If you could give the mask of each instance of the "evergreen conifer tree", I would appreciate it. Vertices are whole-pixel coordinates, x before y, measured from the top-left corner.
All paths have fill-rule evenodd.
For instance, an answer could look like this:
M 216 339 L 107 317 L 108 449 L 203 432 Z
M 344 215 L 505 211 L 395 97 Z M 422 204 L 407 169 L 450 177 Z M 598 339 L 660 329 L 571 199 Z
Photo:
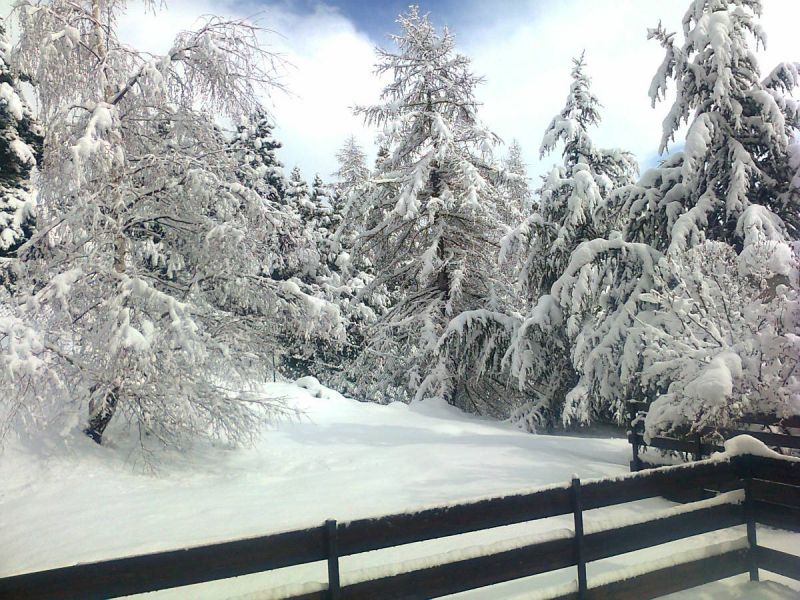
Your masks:
M 563 317 L 567 310 L 551 294 L 551 288 L 568 266 L 573 252 L 583 242 L 592 240 L 603 234 L 604 224 L 596 219 L 597 211 L 617 186 L 631 183 L 637 168 L 634 158 L 626 152 L 597 148 L 592 141 L 589 130 L 600 123 L 600 103 L 591 91 L 590 78 L 586 75 L 584 56 L 573 60 L 572 80 L 564 108 L 552 120 L 545 132 L 540 151 L 541 157 L 550 152 L 559 144 L 563 144 L 562 164 L 554 166 L 538 191 L 537 210 L 504 240 L 504 256 L 516 256 L 519 263 L 519 278 L 531 306 L 526 317 L 513 336 L 509 356 L 512 372 L 518 377 L 522 386 L 532 391 L 534 400 L 516 410 L 514 417 L 530 428 L 543 424 L 551 425 L 560 418 L 566 395 L 579 379 L 572 365 L 572 347 Z
M 761 45 L 764 35 L 757 21 L 762 9 L 759 0 L 698 0 L 691 3 L 683 21 L 684 43 L 680 44 L 660 26 L 649 32 L 667 51 L 649 92 L 654 102 L 664 96 L 669 78 L 677 82 L 677 96 L 663 124 L 662 151 L 683 122 L 689 125 L 684 151 L 668 156 L 660 166 L 647 172 L 637 184 L 620 188 L 610 205 L 623 234 L 584 243 L 573 253 L 567 269 L 551 290 L 563 308 L 568 306 L 567 329 L 574 344 L 573 361 L 580 378 L 569 395 L 565 413 L 571 418 L 590 421 L 599 411 L 623 420 L 626 397 L 659 402 L 647 427 L 651 434 L 686 422 L 685 415 L 713 414 L 722 419 L 764 400 L 756 379 L 774 373 L 772 399 L 784 398 L 773 410 L 785 412 L 786 390 L 797 386 L 795 376 L 781 371 L 792 352 L 782 315 L 793 313 L 797 296 L 796 254 L 791 249 L 797 238 L 798 200 L 791 141 L 798 131 L 798 103 L 788 94 L 798 83 L 796 64 L 783 63 L 762 81 L 750 40 Z M 704 408 L 701 387 L 716 388 L 715 401 L 731 405 Z M 750 256 L 761 257 L 759 270 L 737 264 Z M 748 396 L 736 400 L 736 389 Z M 711 423 L 704 418 L 689 424 Z
M 403 32 L 393 37 L 397 51 L 379 50 L 378 74 L 388 74 L 392 80 L 382 91 L 382 104 L 358 109 L 368 124 L 384 128 L 386 155 L 376 167 L 373 190 L 366 201 L 375 224 L 360 237 L 357 249 L 375 259 L 376 284 L 397 292 L 397 301 L 376 326 L 361 374 L 362 380 L 385 398 L 436 395 L 460 406 L 480 409 L 467 379 L 447 360 L 436 360 L 438 340 L 451 318 L 464 311 L 481 307 L 492 292 L 494 245 L 499 229 L 496 207 L 498 195 L 490 177 L 491 149 L 497 138 L 479 123 L 474 91 L 481 79 L 469 72 L 469 60 L 455 51 L 454 37 L 445 29 L 440 35 L 414 5 L 398 19 Z
M 649 89 L 653 104 L 665 97 L 670 78 L 676 82 L 676 97 L 664 122 L 660 150 L 664 152 L 683 123 L 689 126 L 683 151 L 669 158 L 667 163 L 628 193 L 624 213 L 632 216 L 629 239 L 653 239 L 655 246 L 668 251 L 681 251 L 707 239 L 724 241 L 741 250 L 749 230 L 755 228 L 771 239 L 800 239 L 800 196 L 791 183 L 793 173 L 788 148 L 800 123 L 800 104 L 789 95 L 799 82 L 797 63 L 782 63 L 762 80 L 750 40 L 754 41 L 756 49 L 766 41 L 758 22 L 762 7 L 761 0 L 703 0 L 692 3 L 683 20 L 684 42 L 680 45 L 661 25 L 649 31 L 649 37 L 661 43 L 665 50 L 665 57 Z
M 268 113 L 262 107 L 249 116 L 238 128 L 232 146 L 240 165 L 240 177 L 266 201 L 274 203 L 282 202 L 286 192 L 286 182 L 282 164 L 277 156 L 277 151 L 282 147 L 282 143 L 274 138 L 273 132 L 275 125 Z
M 18 91 L 20 81 L 10 66 L 8 57 L 10 46 L 5 31 L 4 21 L 0 17 L 0 260 L 15 257 L 18 248 L 30 238 L 35 227 L 34 202 L 31 186 L 32 169 L 41 161 L 43 138 L 41 129 Z M 6 278 L 0 275 L 0 281 Z
M 514 227 L 532 212 L 532 197 L 526 165 L 523 158 L 521 145 L 515 138 L 510 145 L 507 153 L 502 162 L 502 176 L 498 185 L 501 191 L 504 223 Z

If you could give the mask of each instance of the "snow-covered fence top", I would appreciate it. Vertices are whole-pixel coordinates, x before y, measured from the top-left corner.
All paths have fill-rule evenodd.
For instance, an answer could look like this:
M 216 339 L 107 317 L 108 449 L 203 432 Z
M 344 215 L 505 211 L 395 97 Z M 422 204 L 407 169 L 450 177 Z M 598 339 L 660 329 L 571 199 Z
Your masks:
M 628 440 L 632 447 L 631 471 L 638 471 L 645 468 L 651 468 L 663 465 L 644 460 L 639 453 L 646 448 L 682 453 L 691 456 L 695 461 L 724 450 L 722 441 L 742 435 L 753 437 L 772 448 L 800 450 L 800 415 L 785 416 L 757 414 L 743 415 L 730 427 L 704 427 L 683 436 L 671 436 L 645 437 L 643 423 L 649 407 L 649 403 L 633 401 L 628 403 L 630 422 Z M 760 425 L 763 430 L 753 430 Z M 782 432 L 777 433 L 775 428 Z
M 800 460 L 780 457 L 752 438 L 743 437 L 727 443 L 725 452 L 705 461 L 635 473 L 621 477 L 580 482 L 512 495 L 374 518 L 338 523 L 331 520 L 318 527 L 241 540 L 79 565 L 0 579 L 0 598 L 107 598 L 182 586 L 319 561 L 328 562 L 329 581 L 276 591 L 275 598 L 310 599 L 431 598 L 572 566 L 577 567 L 577 584 L 553 592 L 557 598 L 648 598 L 685 589 L 748 571 L 755 580 L 759 568 L 794 578 L 800 577 L 800 557 L 757 545 L 755 523 L 759 521 L 800 532 Z M 339 574 L 339 557 L 426 540 L 572 513 L 575 529 L 474 547 L 382 568 Z M 706 547 L 609 578 L 586 581 L 586 563 L 712 531 L 745 524 L 749 535 L 738 542 Z M 678 488 L 696 491 L 696 501 L 641 518 L 611 521 L 583 530 L 583 511 L 664 495 Z M 719 495 L 701 494 L 708 489 L 729 490 Z

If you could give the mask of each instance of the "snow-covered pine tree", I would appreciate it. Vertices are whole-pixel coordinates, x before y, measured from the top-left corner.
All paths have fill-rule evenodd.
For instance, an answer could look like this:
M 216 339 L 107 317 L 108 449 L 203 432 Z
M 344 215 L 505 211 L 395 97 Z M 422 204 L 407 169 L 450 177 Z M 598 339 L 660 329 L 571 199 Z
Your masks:
M 762 0 L 698 0 L 692 2 L 683 19 L 683 44 L 676 45 L 675 34 L 669 33 L 660 25 L 649 31 L 649 37 L 660 42 L 665 49 L 665 57 L 653 80 L 649 91 L 653 104 L 665 97 L 670 78 L 676 82 L 676 97 L 665 120 L 660 150 L 664 151 L 683 123 L 689 124 L 683 153 L 670 164 L 674 174 L 665 173 L 670 193 L 634 193 L 628 211 L 633 220 L 631 229 L 642 228 L 646 233 L 665 233 L 669 251 L 679 251 L 708 239 L 727 241 L 741 250 L 747 227 L 768 228 L 775 239 L 800 239 L 800 197 L 790 184 L 792 177 L 788 148 L 800 123 L 800 104 L 788 94 L 799 84 L 797 64 L 783 63 L 762 80 L 757 59 L 752 47 L 765 44 L 765 35 L 757 22 L 762 10 Z
M 356 235 L 361 232 L 365 215 L 367 211 L 360 201 L 369 195 L 366 188 L 370 175 L 370 171 L 366 164 L 366 155 L 354 136 L 350 136 L 345 142 L 336 155 L 339 167 L 333 175 L 335 179 L 334 190 L 335 203 L 334 210 L 339 219 L 336 234 L 344 248 L 351 249 Z M 341 223 L 346 221 L 346 226 L 342 228 Z
M 273 83 L 272 57 L 259 48 L 257 29 L 245 21 L 230 22 L 210 17 L 196 31 L 180 33 L 166 56 L 151 56 L 121 44 L 116 34 L 117 16 L 127 8 L 122 0 L 56 0 L 19 3 L 14 11 L 20 22 L 20 39 L 13 56 L 20 69 L 32 76 L 43 121 L 47 126 L 40 180 L 38 231 L 25 246 L 13 315 L 0 321 L 0 388 L 14 391 L 0 398 L 6 428 L 21 419 L 30 429 L 54 424 L 58 431 L 70 431 L 82 422 L 86 434 L 99 443 L 110 421 L 125 421 L 164 444 L 180 444 L 190 436 L 211 436 L 230 443 L 247 442 L 282 405 L 254 391 L 254 376 L 263 378 L 275 345 L 274 322 L 290 320 L 298 331 L 339 333 L 338 311 L 304 294 L 295 284 L 264 279 L 260 268 L 269 252 L 269 231 L 276 223 L 260 197 L 239 183 L 229 144 L 208 115 L 227 115 L 234 121 L 258 109 L 258 88 Z
M 591 80 L 585 73 L 584 55 L 573 60 L 572 80 L 564 108 L 552 120 L 545 132 L 540 150 L 541 158 L 550 153 L 559 144 L 563 144 L 562 163 L 554 166 L 537 191 L 537 210 L 514 232 L 505 239 L 504 254 L 510 257 L 514 252 L 520 263 L 520 280 L 531 301 L 535 302 L 550 289 L 569 263 L 571 253 L 582 242 L 604 234 L 605 224 L 595 219 L 595 213 L 615 189 L 632 183 L 639 169 L 634 158 L 630 153 L 617 150 L 607 150 L 594 146 L 589 129 L 600 124 L 599 102 L 590 89 Z
M 310 198 L 314 212 L 314 221 L 317 227 L 325 229 L 325 238 L 338 227 L 338 223 L 334 223 L 334 203 L 333 194 L 330 186 L 323 181 L 319 174 L 315 174 L 311 189 Z
M 285 201 L 288 207 L 304 221 L 304 223 L 309 224 L 313 221 L 315 214 L 314 208 L 311 202 L 310 193 L 307 183 L 303 177 L 299 166 L 295 166 L 290 173 L 286 186 L 285 197 Z
M 275 125 L 269 114 L 264 109 L 260 109 L 254 113 L 248 116 L 238 128 L 232 144 L 232 149 L 237 155 L 237 159 L 240 165 L 240 177 L 265 200 L 274 203 L 282 203 L 285 194 L 286 184 L 283 165 L 278 158 L 276 151 L 282 147 L 282 143 L 274 138 L 273 132 Z
M 523 388 L 531 390 L 534 399 L 526 405 L 518 408 L 514 417 L 530 428 L 538 424 L 551 425 L 560 418 L 566 395 L 579 379 L 572 365 L 572 346 L 566 331 L 563 316 L 567 311 L 551 293 L 552 286 L 564 272 L 575 249 L 581 244 L 604 234 L 605 223 L 594 216 L 616 187 L 631 183 L 637 172 L 635 160 L 629 153 L 598 148 L 592 142 L 589 129 L 600 123 L 600 103 L 591 91 L 590 78 L 586 75 L 584 56 L 573 60 L 572 80 L 564 108 L 554 117 L 545 132 L 540 151 L 542 157 L 563 143 L 562 164 L 554 166 L 537 193 L 538 199 L 536 211 L 504 239 L 503 256 L 516 258 L 519 265 L 519 278 L 530 304 L 527 316 L 515 333 L 509 354 L 511 369 Z
M 350 193 L 365 183 L 369 177 L 370 173 L 369 169 L 366 164 L 367 158 L 366 154 L 358 143 L 355 136 L 350 135 L 336 154 L 336 158 L 339 166 L 336 172 L 333 174 L 336 179 L 336 188 L 338 196 L 342 198 L 348 197 Z
M 275 280 L 286 280 L 302 272 L 311 257 L 316 257 L 316 251 L 299 216 L 285 204 L 286 183 L 282 165 L 275 152 L 283 145 L 273 138 L 274 122 L 266 110 L 260 108 L 248 116 L 238 127 L 229 147 L 237 168 L 237 177 L 240 183 L 261 198 L 265 209 L 273 213 L 275 226 L 270 228 L 269 246 L 272 251 L 267 256 L 268 262 L 261 267 L 264 274 Z
M 491 293 L 498 226 L 495 204 L 498 196 L 489 176 L 491 153 L 496 137 L 479 123 L 474 90 L 481 80 L 469 71 L 469 60 L 455 51 L 454 36 L 446 29 L 440 34 L 415 5 L 397 19 L 403 31 L 393 37 L 397 51 L 378 49 L 377 74 L 387 74 L 392 80 L 382 91 L 382 104 L 357 109 L 369 125 L 383 127 L 387 155 L 377 166 L 373 178 L 374 189 L 366 201 L 376 224 L 359 237 L 358 250 L 375 259 L 376 285 L 385 285 L 390 293 L 397 291 L 397 301 L 375 327 L 360 370 L 361 381 L 370 389 L 369 397 L 383 399 L 430 395 L 440 396 L 457 405 L 485 412 L 483 404 L 494 400 L 476 395 L 469 378 L 448 359 L 437 360 L 438 341 L 450 319 L 464 311 L 483 307 Z
M 504 223 L 515 227 L 521 220 L 529 215 L 533 210 L 531 189 L 527 172 L 527 168 L 522 155 L 522 148 L 518 140 L 514 139 L 509 146 L 507 153 L 502 162 L 502 176 L 498 184 L 502 197 L 501 210 L 509 215 L 504 216 Z
M 32 236 L 35 224 L 34 201 L 31 186 L 31 172 L 41 159 L 43 138 L 41 129 L 19 91 L 19 78 L 11 69 L 8 58 L 10 46 L 6 33 L 4 19 L 0 16 L 0 283 L 8 280 L 8 259 L 16 256 L 17 249 Z
M 682 122 L 690 121 L 685 150 L 668 157 L 660 167 L 647 172 L 637 185 L 621 189 L 615 199 L 624 234 L 583 244 L 573 253 L 569 268 L 552 289 L 564 306 L 569 306 L 568 331 L 574 342 L 573 362 L 581 377 L 569 396 L 567 412 L 575 418 L 589 420 L 600 409 L 623 420 L 625 399 L 664 400 L 648 424 L 650 433 L 682 423 L 677 410 L 706 423 L 760 403 L 752 383 L 761 370 L 779 372 L 783 350 L 763 354 L 764 363 L 739 353 L 737 359 L 727 354 L 730 342 L 742 337 L 742 348 L 760 349 L 763 339 L 779 339 L 783 334 L 774 319 L 784 320 L 798 308 L 790 285 L 777 292 L 774 300 L 757 302 L 754 298 L 766 293 L 757 282 L 731 281 L 720 284 L 713 279 L 732 267 L 731 251 L 705 242 L 713 239 L 740 251 L 740 258 L 764 246 L 783 255 L 791 255 L 790 245 L 797 237 L 797 189 L 792 183 L 793 156 L 790 141 L 798 132 L 798 104 L 788 94 L 798 83 L 796 65 L 785 63 L 760 82 L 755 55 L 747 45 L 750 35 L 759 43 L 764 37 L 756 19 L 762 9 L 759 1 L 698 0 L 691 3 L 684 19 L 685 44 L 679 48 L 661 26 L 649 32 L 666 47 L 666 55 L 649 91 L 654 100 L 663 96 L 668 78 L 677 79 L 677 97 L 664 124 L 663 149 Z M 728 372 L 732 388 L 748 395 L 724 407 L 705 407 L 697 384 L 713 366 L 717 373 Z M 790 379 L 774 380 L 774 398 L 785 397 L 783 387 L 794 385 Z M 675 368 L 674 357 L 684 347 L 688 361 Z M 664 329 L 638 327 L 655 319 Z M 744 326 L 740 311 L 745 311 L 754 327 Z M 704 326 L 717 333 L 698 335 L 697 328 Z M 729 300 L 735 296 L 739 306 L 731 313 Z M 689 326 L 671 326 L 684 321 Z M 782 341 L 774 349 L 786 348 Z

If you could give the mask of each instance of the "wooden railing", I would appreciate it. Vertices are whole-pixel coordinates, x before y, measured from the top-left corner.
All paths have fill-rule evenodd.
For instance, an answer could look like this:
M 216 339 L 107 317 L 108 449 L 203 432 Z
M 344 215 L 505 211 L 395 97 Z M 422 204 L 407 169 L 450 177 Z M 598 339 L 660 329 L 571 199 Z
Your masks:
M 761 522 L 800 532 L 800 461 L 744 455 L 634 473 L 620 478 L 582 482 L 525 493 L 403 514 L 338 523 L 331 520 L 318 527 L 217 544 L 66 567 L 0 579 L 0 599 L 84 599 L 116 597 L 205 582 L 320 561 L 328 562 L 328 582 L 292 596 L 293 600 L 431 598 L 570 567 L 576 567 L 577 584 L 556 598 L 651 598 L 749 571 L 752 579 L 758 579 L 758 568 L 795 578 L 800 577 L 800 557 L 757 545 L 755 523 Z M 574 530 L 542 539 L 512 542 L 490 552 L 479 549 L 467 555 L 402 565 L 387 573 L 340 576 L 338 558 L 369 551 L 572 513 Z M 721 547 L 710 547 L 675 564 L 655 564 L 624 580 L 588 581 L 586 563 L 704 533 L 746 524 L 747 538 Z M 583 511 L 664 495 L 675 488 L 738 490 L 667 510 L 644 519 L 618 522 L 604 528 L 584 529 Z
M 765 426 L 781 429 L 785 432 L 800 430 L 800 416 L 792 416 L 783 418 L 772 415 L 744 415 L 737 422 L 735 427 L 726 428 L 720 427 L 705 427 L 681 437 L 671 437 L 663 436 L 653 437 L 646 441 L 643 430 L 643 422 L 649 406 L 646 402 L 628 402 L 629 421 L 628 440 L 632 448 L 632 459 L 630 463 L 630 470 L 635 471 L 664 465 L 642 459 L 640 452 L 648 447 L 660 450 L 682 453 L 693 460 L 701 460 L 725 449 L 720 442 L 741 435 L 748 435 L 761 441 L 766 445 L 774 449 L 791 450 L 800 450 L 800 433 L 795 434 L 753 430 L 751 426 Z

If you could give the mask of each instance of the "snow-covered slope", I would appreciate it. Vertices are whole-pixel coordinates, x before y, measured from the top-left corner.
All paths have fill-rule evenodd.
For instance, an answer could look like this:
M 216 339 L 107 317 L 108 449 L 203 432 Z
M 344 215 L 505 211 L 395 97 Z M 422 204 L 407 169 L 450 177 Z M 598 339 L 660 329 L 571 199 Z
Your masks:
M 507 425 L 467 415 L 437 401 L 382 406 L 349 400 L 306 379 L 303 387 L 287 384 L 267 384 L 267 393 L 283 396 L 303 413 L 297 421 L 282 423 L 266 433 L 256 448 L 242 450 L 196 447 L 189 453 L 159 455 L 155 473 L 146 469 L 121 439 L 102 449 L 88 440 L 73 438 L 69 445 L 57 441 L 33 450 L 30 444 L 11 442 L 0 457 L 0 576 L 107 558 L 247 537 L 319 524 L 328 517 L 340 520 L 385 514 L 488 495 L 497 495 L 569 480 L 573 473 L 586 478 L 626 473 L 629 449 L 624 439 L 535 436 L 520 432 Z M 343 559 L 342 574 L 396 562 L 571 526 L 571 518 L 564 517 L 427 542 Z M 170 598 L 203 598 L 246 597 L 266 588 L 309 581 L 325 581 L 323 565 L 311 565 L 159 594 Z M 460 595 L 466 598 L 498 598 L 574 579 L 574 572 L 567 570 L 528 581 Z M 615 508 L 613 518 L 626 518 L 641 512 L 667 508 L 669 503 L 656 499 Z M 621 556 L 605 565 L 594 565 L 590 575 L 629 564 Z M 713 536 L 714 542 L 740 536 L 741 531 Z M 651 551 L 638 560 L 654 558 Z

